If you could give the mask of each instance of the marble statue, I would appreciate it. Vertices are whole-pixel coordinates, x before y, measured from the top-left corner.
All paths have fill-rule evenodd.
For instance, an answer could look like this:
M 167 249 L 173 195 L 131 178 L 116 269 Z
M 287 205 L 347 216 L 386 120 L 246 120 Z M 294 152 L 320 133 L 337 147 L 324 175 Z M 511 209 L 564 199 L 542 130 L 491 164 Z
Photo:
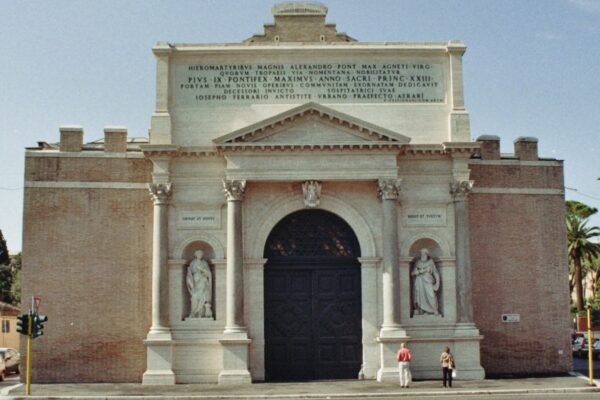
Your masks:
M 437 294 L 440 287 L 440 276 L 434 262 L 431 258 L 427 249 L 423 248 L 420 252 L 420 257 L 416 262 L 411 274 L 414 278 L 413 291 L 413 303 L 415 315 L 439 315 L 438 299 Z
M 194 252 L 195 258 L 188 266 L 186 280 L 187 287 L 191 297 L 190 302 L 190 311 L 189 318 L 213 318 L 212 305 L 212 275 L 208 263 L 202 259 L 204 252 L 201 250 Z

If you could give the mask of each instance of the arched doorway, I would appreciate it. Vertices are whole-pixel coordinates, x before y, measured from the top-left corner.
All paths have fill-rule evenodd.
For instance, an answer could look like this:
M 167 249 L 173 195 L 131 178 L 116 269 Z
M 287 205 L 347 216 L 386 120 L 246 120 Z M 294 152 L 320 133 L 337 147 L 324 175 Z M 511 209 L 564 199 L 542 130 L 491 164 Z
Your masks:
M 265 379 L 269 381 L 294 381 L 324 379 L 356 379 L 362 364 L 361 289 L 360 265 L 357 259 L 361 255 L 357 238 L 352 229 L 345 221 L 333 213 L 322 210 L 301 210 L 286 216 L 272 230 L 265 245 L 264 257 L 268 259 L 264 272 L 265 336 Z

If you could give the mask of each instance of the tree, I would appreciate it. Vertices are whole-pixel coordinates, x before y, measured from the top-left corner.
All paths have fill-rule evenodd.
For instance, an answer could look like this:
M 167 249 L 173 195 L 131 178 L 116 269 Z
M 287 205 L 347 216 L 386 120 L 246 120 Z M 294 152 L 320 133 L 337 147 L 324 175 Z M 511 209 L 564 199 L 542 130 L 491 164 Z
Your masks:
M 8 265 L 10 259 L 6 241 L 4 237 L 1 228 L 0 231 L 0 265 Z
M 600 281 L 600 256 L 595 256 L 584 262 L 582 271 L 582 275 L 587 277 L 590 281 L 590 285 L 593 297 L 596 298 L 598 293 L 598 285 Z
M 12 303 L 13 305 L 17 305 L 21 303 L 21 272 L 22 258 L 22 254 L 20 251 L 19 253 L 11 257 L 11 261 L 10 266 L 12 273 L 13 279 L 10 291 L 13 302 Z
M 592 215 L 598 212 L 598 209 L 589 206 L 583 203 L 576 201 L 568 200 L 570 201 L 566 201 L 566 209 L 567 217 L 571 216 L 576 217 L 582 219 L 587 219 Z
M 580 312 L 584 310 L 583 299 L 582 270 L 582 263 L 587 260 L 591 261 L 593 257 L 600 256 L 600 243 L 593 242 L 591 239 L 600 238 L 600 228 L 595 226 L 593 227 L 587 227 L 587 219 L 572 215 L 567 215 L 567 232 L 568 252 L 569 258 L 574 267 L 574 274 L 577 310 Z

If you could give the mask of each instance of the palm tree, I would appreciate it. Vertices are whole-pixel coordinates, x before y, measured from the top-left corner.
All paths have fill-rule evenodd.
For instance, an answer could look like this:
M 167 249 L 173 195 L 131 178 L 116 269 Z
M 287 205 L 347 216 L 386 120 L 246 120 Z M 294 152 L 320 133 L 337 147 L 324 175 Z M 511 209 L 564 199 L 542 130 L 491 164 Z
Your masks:
M 600 238 L 600 228 L 595 226 L 593 227 L 587 227 L 587 219 L 583 219 L 573 215 L 567 215 L 567 231 L 568 253 L 570 260 L 573 262 L 575 275 L 575 285 L 577 308 L 578 312 L 584 310 L 583 299 L 582 274 L 582 261 L 589 260 L 600 255 L 600 243 L 591 241 L 591 239 Z

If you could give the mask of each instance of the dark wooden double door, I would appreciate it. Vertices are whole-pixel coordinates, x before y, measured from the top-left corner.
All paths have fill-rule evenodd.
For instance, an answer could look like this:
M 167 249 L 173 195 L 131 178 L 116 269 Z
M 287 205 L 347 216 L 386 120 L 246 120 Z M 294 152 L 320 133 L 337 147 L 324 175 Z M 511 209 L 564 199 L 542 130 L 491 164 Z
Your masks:
M 337 263 L 285 264 L 267 265 L 265 269 L 265 378 L 269 381 L 295 381 L 329 379 L 356 379 L 362 364 L 361 289 L 360 268 L 355 259 L 344 264 Z

